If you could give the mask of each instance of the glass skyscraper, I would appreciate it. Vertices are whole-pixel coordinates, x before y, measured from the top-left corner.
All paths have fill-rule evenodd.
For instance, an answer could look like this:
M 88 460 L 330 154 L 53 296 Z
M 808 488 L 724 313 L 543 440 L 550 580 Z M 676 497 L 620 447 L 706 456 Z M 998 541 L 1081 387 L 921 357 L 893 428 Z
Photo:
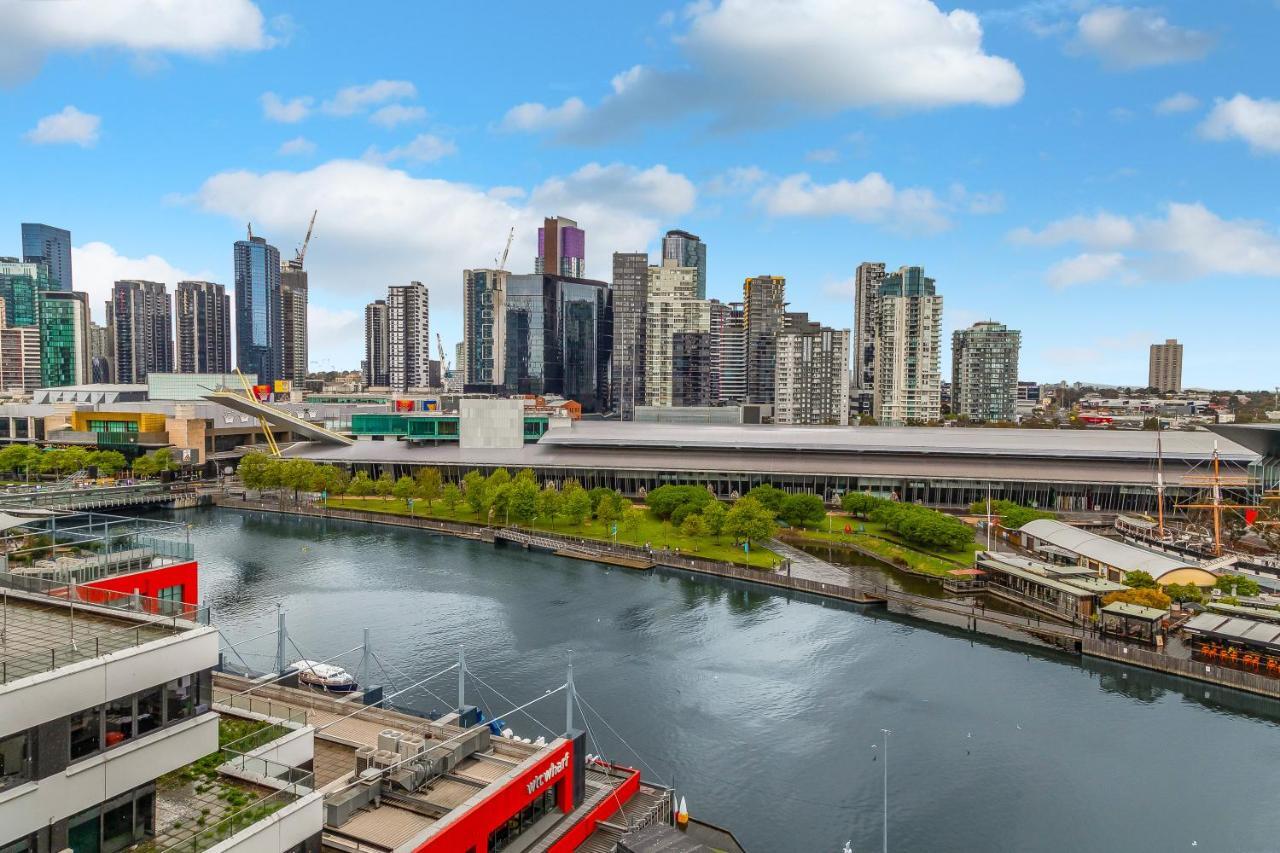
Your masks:
M 50 289 L 66 291 L 73 290 L 71 246 L 71 235 L 68 230 L 37 223 L 22 223 L 21 230 L 23 261 L 30 263 L 41 263 L 45 265 L 50 282 Z
M 286 377 L 282 376 L 282 338 L 281 269 L 279 251 L 262 237 L 251 236 L 248 240 L 237 241 L 234 245 L 236 365 L 243 372 L 256 374 L 260 383 L 269 384 Z
M 36 323 L 36 295 L 38 291 L 50 289 L 46 265 L 41 262 L 19 262 L 15 259 L 0 258 L 0 299 L 4 299 L 6 322 L 9 327 L 34 327 Z
M 48 291 L 39 293 L 37 305 L 41 358 L 41 379 L 43 387 L 58 387 L 87 384 L 91 378 L 89 355 L 89 307 L 87 294 L 81 292 Z
M 698 236 L 682 230 L 669 230 L 663 238 L 663 261 L 674 261 L 678 267 L 693 267 L 698 269 L 696 298 L 705 300 L 707 289 L 707 247 Z
M 557 395 L 580 402 L 585 412 L 601 412 L 607 401 L 609 358 L 612 346 L 612 310 L 609 285 L 605 282 L 534 274 L 509 276 L 507 285 L 503 386 L 507 394 Z

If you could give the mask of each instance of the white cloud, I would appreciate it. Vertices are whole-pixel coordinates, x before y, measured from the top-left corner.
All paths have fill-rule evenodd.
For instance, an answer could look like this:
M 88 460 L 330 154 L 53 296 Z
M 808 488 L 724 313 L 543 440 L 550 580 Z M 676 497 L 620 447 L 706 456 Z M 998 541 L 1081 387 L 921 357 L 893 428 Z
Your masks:
M 537 131 L 556 130 L 568 139 L 587 140 L 618 134 L 628 127 L 652 121 L 669 121 L 690 113 L 710 113 L 721 127 L 755 126 L 763 115 L 784 110 L 825 113 L 868 107 L 921 109 L 966 104 L 1003 107 L 1020 99 L 1025 85 L 1017 68 L 1010 60 L 985 53 L 982 44 L 982 27 L 976 15 L 963 9 L 944 13 L 931 0 L 724 0 L 720 3 L 691 3 L 685 10 L 688 29 L 675 39 L 688 61 L 688 70 L 673 71 L 635 66 L 612 79 L 612 92 L 593 110 L 574 97 L 557 108 L 528 102 L 509 111 L 502 125 L 509 130 Z M 892 61 L 886 61 L 885 45 L 893 45 Z
M 316 149 L 315 143 L 305 137 L 299 136 L 282 143 L 278 149 L 277 153 L 283 155 L 305 155 L 313 153 Z
M 265 50 L 278 42 L 269 32 L 261 10 L 250 0 L 218 0 L 214 2 L 157 2 L 153 0 L 61 0 L 57 2 L 7 2 L 3 4 L 3 25 L 0 29 L 0 82 L 15 82 L 34 74 L 51 51 L 121 50 L 145 56 L 168 53 L 208 57 L 231 51 Z
M 1105 6 L 1088 11 L 1078 20 L 1076 37 L 1072 46 L 1075 51 L 1094 54 L 1108 67 L 1124 70 L 1192 61 L 1203 58 L 1213 47 L 1215 39 L 1211 34 L 1175 25 L 1154 9 L 1138 7 Z
M 348 308 L 333 308 L 310 301 L 307 309 L 309 369 L 318 371 L 337 370 L 357 366 L 363 356 L 364 318 L 362 311 Z M 356 342 L 359 347 L 353 356 L 351 342 Z M 346 346 L 339 345 L 335 346 L 335 342 L 346 342 Z
M 407 161 L 419 163 L 428 163 L 456 153 L 456 146 L 453 142 L 428 133 L 419 135 L 405 145 L 396 147 L 384 152 L 372 146 L 364 153 L 364 158 L 373 162 L 388 163 L 398 161 Z
M 424 107 L 399 104 L 390 104 L 375 111 L 370 117 L 370 122 L 385 128 L 390 129 L 405 123 L 419 122 L 425 120 L 427 113 Z
M 101 120 L 99 116 L 82 112 L 69 104 L 62 111 L 40 118 L 35 127 L 25 134 L 24 138 L 34 144 L 74 144 L 84 147 L 91 147 L 96 144 L 99 138 Z
M 1206 138 L 1219 141 L 1237 139 L 1247 142 L 1255 152 L 1270 153 L 1280 153 L 1280 101 L 1264 99 L 1253 99 L 1241 93 L 1228 100 L 1218 99 L 1208 116 L 1200 126 L 1199 131 Z
M 1157 103 L 1154 109 L 1157 114 L 1166 115 L 1188 112 L 1197 109 L 1200 105 L 1200 99 L 1186 92 L 1178 92 L 1163 99 Z
M 332 115 L 341 116 L 350 116 L 361 112 L 373 106 L 390 101 L 416 98 L 417 90 L 412 82 L 400 80 L 378 80 L 369 84 L 348 86 L 341 89 L 333 97 L 322 104 L 322 110 Z
M 274 92 L 266 92 L 259 96 L 264 115 L 269 120 L 282 123 L 297 123 L 310 115 L 314 99 L 307 96 L 294 98 L 286 101 Z
M 971 192 L 963 184 L 953 183 L 950 189 L 950 200 L 953 207 L 975 215 L 987 215 L 1001 213 L 1005 207 L 1005 199 L 1002 192 Z
M 540 103 L 524 103 L 511 108 L 504 117 L 500 125 L 501 129 L 509 131 L 535 132 L 565 128 L 576 125 L 588 111 L 584 103 L 580 98 L 570 97 L 558 107 L 548 107 Z
M 1017 229 L 1009 234 L 1011 241 L 1018 244 L 1036 246 L 1051 246 L 1066 243 L 1078 243 L 1097 248 L 1117 248 L 1132 245 L 1138 231 L 1128 218 L 1104 212 L 1091 217 L 1077 215 L 1054 222 L 1037 232 L 1025 227 Z
M 805 160 L 812 162 L 826 164 L 836 163 L 839 159 L 839 153 L 837 149 L 833 148 L 821 148 L 808 151 L 805 155 Z
M 508 267 L 517 272 L 531 271 L 537 230 L 544 216 L 558 214 L 577 219 L 587 231 L 587 275 L 608 279 L 614 249 L 648 247 L 673 218 L 688 212 L 696 201 L 696 191 L 687 178 L 660 165 L 642 169 L 622 164 L 589 164 L 563 177 L 553 178 L 521 194 L 512 187 L 487 188 L 433 178 L 420 178 L 372 161 L 333 160 L 307 170 L 266 172 L 230 171 L 211 176 L 189 200 L 200 209 L 225 216 L 233 223 L 252 221 L 256 232 L 278 241 L 304 234 L 311 209 L 320 209 L 320 219 L 308 255 L 313 301 L 335 311 L 359 311 L 393 283 L 419 279 L 431 287 L 432 331 L 443 331 L 447 345 L 460 334 L 461 275 L 464 268 L 490 265 L 501 250 L 510 227 L 517 227 Z M 324 341 L 324 351 L 340 364 L 358 365 L 362 336 L 355 334 L 350 340 Z
M 184 280 L 216 280 L 211 272 L 205 271 L 194 273 L 182 270 L 156 254 L 134 259 L 123 255 L 105 242 L 91 242 L 72 249 L 72 261 L 75 272 L 76 289 L 89 293 L 91 310 L 98 322 L 105 322 L 105 303 L 110 297 L 113 284 L 116 280 L 137 279 L 165 282 L 172 293 L 177 282 Z
M 714 195 L 737 195 L 747 192 L 761 184 L 769 175 L 757 165 L 742 167 L 733 167 L 711 178 L 706 185 L 707 192 Z
M 1046 279 L 1052 286 L 1059 288 L 1107 280 L 1114 280 L 1127 276 L 1125 269 L 1126 258 L 1122 253 L 1116 252 L 1106 253 L 1084 253 L 1056 263 L 1050 267 L 1046 274 Z
M 843 179 L 827 184 L 817 184 L 805 173 L 793 174 L 757 191 L 754 199 L 772 216 L 844 216 L 860 222 L 881 223 L 900 230 L 933 232 L 946 229 L 949 225 L 944 206 L 931 190 L 920 188 L 898 189 L 880 173 L 873 172 L 856 181 Z

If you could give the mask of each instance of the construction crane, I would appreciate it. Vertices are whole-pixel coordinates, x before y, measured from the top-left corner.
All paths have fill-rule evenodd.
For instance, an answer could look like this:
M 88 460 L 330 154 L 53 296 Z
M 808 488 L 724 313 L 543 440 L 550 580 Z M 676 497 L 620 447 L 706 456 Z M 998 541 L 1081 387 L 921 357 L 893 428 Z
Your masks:
M 514 235 L 514 226 L 512 226 L 503 252 L 500 259 L 495 259 L 496 263 L 496 270 L 500 271 L 504 271 L 510 249 Z
M 251 242 L 253 238 L 252 226 L 250 221 L 247 225 L 248 237 Z
M 304 259 L 311 238 L 315 220 L 318 210 L 313 210 L 313 214 L 309 223 L 304 240 L 301 246 L 296 252 L 296 257 L 295 262 L 298 269 L 303 268 Z
M 442 338 L 439 332 L 437 332 L 437 345 L 440 358 L 442 377 L 449 369 L 449 365 L 446 356 L 446 352 L 442 342 Z

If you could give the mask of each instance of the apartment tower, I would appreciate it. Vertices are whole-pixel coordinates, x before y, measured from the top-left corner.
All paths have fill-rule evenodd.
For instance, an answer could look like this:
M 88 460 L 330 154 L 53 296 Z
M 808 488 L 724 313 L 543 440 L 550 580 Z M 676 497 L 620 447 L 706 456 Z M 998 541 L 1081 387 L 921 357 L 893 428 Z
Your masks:
M 223 285 L 204 281 L 180 281 L 176 287 L 175 300 L 177 354 L 177 372 L 182 373 L 228 373 L 232 370 L 231 351 L 231 312 L 230 299 Z
M 936 294 L 935 280 L 924 276 L 923 267 L 905 266 L 898 271 L 885 276 L 879 288 L 876 326 L 875 365 L 875 417 L 882 424 L 925 423 L 939 420 L 941 415 L 940 342 L 942 311 L 942 297 Z

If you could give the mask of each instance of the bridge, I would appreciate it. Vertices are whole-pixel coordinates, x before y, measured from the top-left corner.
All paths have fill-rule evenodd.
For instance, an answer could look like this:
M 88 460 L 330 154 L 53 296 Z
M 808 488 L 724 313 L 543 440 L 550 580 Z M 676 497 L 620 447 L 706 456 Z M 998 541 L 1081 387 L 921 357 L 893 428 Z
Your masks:
M 169 506 L 196 506 L 204 494 L 196 484 L 184 481 L 175 483 L 149 482 L 129 485 L 82 487 L 27 488 L 0 493 L 0 509 L 40 509 L 74 511 L 94 511 L 136 506 L 164 505 Z

